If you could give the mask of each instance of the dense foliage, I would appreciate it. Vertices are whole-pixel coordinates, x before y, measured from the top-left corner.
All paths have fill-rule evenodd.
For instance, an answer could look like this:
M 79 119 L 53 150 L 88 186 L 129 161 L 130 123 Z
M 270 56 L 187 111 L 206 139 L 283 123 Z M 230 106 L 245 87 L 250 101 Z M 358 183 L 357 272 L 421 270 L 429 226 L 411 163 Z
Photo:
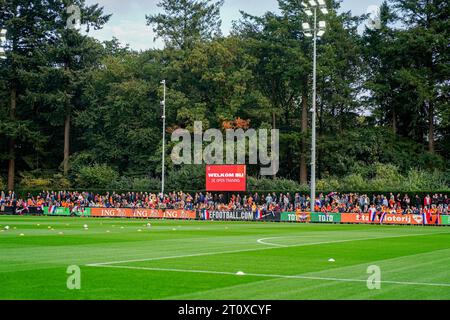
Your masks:
M 309 168 L 312 41 L 304 36 L 299 26 L 307 18 L 297 0 L 279 0 L 280 13 L 268 12 L 259 18 L 243 13 L 229 36 L 222 36 L 220 30 L 220 8 L 224 1 L 160 0 L 163 14 L 147 16 L 147 23 L 166 43 L 165 49 L 136 52 L 121 44 L 115 39 L 102 43 L 85 34 L 84 29 L 101 28 L 110 18 L 98 5 L 87 6 L 84 0 L 74 1 L 81 9 L 83 31 L 66 30 L 68 0 L 0 0 L 0 29 L 7 29 L 6 59 L 0 59 L 0 189 L 80 188 L 126 190 L 158 190 L 161 171 L 161 79 L 168 81 L 167 114 L 168 134 L 179 128 L 193 129 L 194 121 L 203 121 L 203 128 L 280 128 L 280 171 L 275 179 L 258 177 L 258 166 L 250 166 L 250 190 L 306 191 Z M 382 29 L 361 29 L 366 17 L 339 11 L 340 1 L 328 1 L 327 32 L 318 42 L 318 184 L 320 190 L 371 191 L 393 190 L 400 191 L 429 191 L 450 189 L 450 3 L 445 0 L 390 0 L 381 7 Z M 168 137 L 167 176 L 168 189 L 200 190 L 204 189 L 204 166 L 176 166 L 170 161 L 171 143 Z

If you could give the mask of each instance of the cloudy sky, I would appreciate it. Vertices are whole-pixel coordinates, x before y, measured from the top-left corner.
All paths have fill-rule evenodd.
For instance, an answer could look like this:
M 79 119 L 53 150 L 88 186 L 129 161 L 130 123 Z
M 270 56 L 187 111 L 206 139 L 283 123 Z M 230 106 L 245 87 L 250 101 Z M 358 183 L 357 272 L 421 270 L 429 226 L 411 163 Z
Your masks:
M 107 25 L 101 31 L 91 31 L 91 35 L 101 40 L 110 40 L 114 35 L 122 44 L 129 44 L 132 49 L 139 50 L 143 50 L 151 48 L 163 48 L 163 43 L 159 40 L 154 41 L 154 36 L 151 27 L 146 26 L 145 14 L 156 14 L 160 12 L 160 8 L 156 7 L 159 0 L 86 0 L 88 4 L 98 3 L 104 7 L 104 12 L 113 15 Z M 253 15 L 261 15 L 267 11 L 278 11 L 277 0 L 226 0 L 221 11 L 223 33 L 227 36 L 232 26 L 232 21 L 240 19 L 240 10 Z M 342 10 L 347 11 L 351 10 L 355 14 L 359 14 L 366 13 L 367 9 L 370 5 L 380 5 L 383 0 L 343 0 L 342 6 Z

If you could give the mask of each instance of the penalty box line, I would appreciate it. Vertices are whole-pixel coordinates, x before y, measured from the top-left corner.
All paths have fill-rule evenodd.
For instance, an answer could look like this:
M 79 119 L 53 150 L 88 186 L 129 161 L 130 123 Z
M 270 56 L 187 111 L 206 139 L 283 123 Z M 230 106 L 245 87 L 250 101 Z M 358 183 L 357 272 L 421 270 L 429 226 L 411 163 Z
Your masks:
M 124 266 L 102 265 L 91 266 L 91 267 L 106 268 L 121 269 L 138 270 L 151 271 L 164 272 L 187 273 L 222 275 L 236 276 L 245 277 L 243 276 L 252 277 L 274 278 L 281 279 L 291 279 L 314 280 L 320 281 L 343 282 L 348 282 L 367 283 L 369 280 L 359 279 L 338 278 L 330 277 L 307 276 L 297 275 L 286 275 L 268 274 L 246 273 L 237 274 L 239 273 L 217 271 L 201 270 L 174 269 L 170 268 L 152 268 L 142 267 Z M 450 284 L 446 283 L 436 283 L 414 282 L 400 281 L 383 280 L 379 281 L 374 281 L 369 283 L 386 284 L 391 284 L 415 286 L 450 287 Z
M 259 248 L 255 248 L 235 250 L 224 251 L 218 252 L 212 252 L 189 254 L 172 256 L 156 257 L 152 258 L 138 259 L 117 261 L 113 261 L 97 263 L 86 264 L 85 266 L 89 267 L 93 267 L 106 266 L 117 264 L 124 264 L 138 262 L 156 261 L 163 260 L 185 258 L 207 256 L 238 253 L 259 251 L 279 249 L 295 247 L 299 247 L 317 245 L 351 242 L 356 241 L 362 241 L 382 239 L 395 238 L 408 237 L 434 235 L 442 233 L 427 233 L 425 234 L 399 235 L 397 236 L 375 237 L 363 238 L 359 238 L 339 240 L 327 241 L 311 243 L 307 243 L 294 245 L 278 246 L 274 246 L 268 243 L 264 243 L 260 240 L 276 239 L 274 238 L 270 238 L 258 239 L 257 243 L 271 246 L 272 247 Z M 287 236 L 275 237 L 278 238 L 285 238 L 289 236 Z M 449 232 L 442 232 L 447 233 Z

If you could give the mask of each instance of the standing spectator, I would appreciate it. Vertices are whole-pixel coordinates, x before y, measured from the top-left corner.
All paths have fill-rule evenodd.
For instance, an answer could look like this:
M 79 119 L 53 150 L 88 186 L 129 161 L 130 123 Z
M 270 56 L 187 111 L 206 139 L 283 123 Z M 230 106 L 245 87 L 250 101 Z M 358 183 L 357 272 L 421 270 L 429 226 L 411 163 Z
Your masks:
M 289 199 L 287 195 L 284 195 L 283 204 L 284 211 L 288 211 L 287 210 L 289 207 L 290 202 Z
M 266 198 L 266 203 L 267 207 L 269 207 L 273 200 L 272 196 L 269 194 L 271 193 L 269 193 Z
M 420 197 L 417 195 L 415 197 L 414 206 L 418 208 L 422 205 Z
M 430 209 L 432 204 L 432 200 L 430 196 L 431 195 L 427 195 L 424 199 L 424 208 L 426 209 Z
M 15 215 L 16 215 L 17 205 L 17 199 L 16 201 L 15 196 L 12 201 L 12 214 Z

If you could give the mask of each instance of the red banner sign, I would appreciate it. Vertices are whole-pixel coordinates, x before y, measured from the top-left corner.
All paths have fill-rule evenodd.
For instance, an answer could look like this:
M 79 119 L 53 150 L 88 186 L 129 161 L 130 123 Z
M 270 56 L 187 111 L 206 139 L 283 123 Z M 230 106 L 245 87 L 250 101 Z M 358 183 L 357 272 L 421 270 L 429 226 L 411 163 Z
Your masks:
M 405 215 L 393 214 L 386 214 L 382 224 L 408 225 L 423 225 L 424 221 L 422 215 L 415 215 L 409 214 Z M 345 213 L 341 215 L 341 223 L 347 223 L 370 224 L 380 224 L 380 217 L 377 215 L 374 221 L 371 221 L 370 214 L 359 214 Z
M 173 210 L 169 209 L 165 210 L 149 209 L 142 209 L 138 208 L 134 209 L 128 208 L 91 208 L 91 217 L 106 217 L 129 218 L 137 218 L 166 219 L 196 219 L 196 211 L 180 210 Z
M 206 189 L 208 192 L 213 191 L 225 191 L 246 192 L 246 165 L 208 165 L 206 168 Z

